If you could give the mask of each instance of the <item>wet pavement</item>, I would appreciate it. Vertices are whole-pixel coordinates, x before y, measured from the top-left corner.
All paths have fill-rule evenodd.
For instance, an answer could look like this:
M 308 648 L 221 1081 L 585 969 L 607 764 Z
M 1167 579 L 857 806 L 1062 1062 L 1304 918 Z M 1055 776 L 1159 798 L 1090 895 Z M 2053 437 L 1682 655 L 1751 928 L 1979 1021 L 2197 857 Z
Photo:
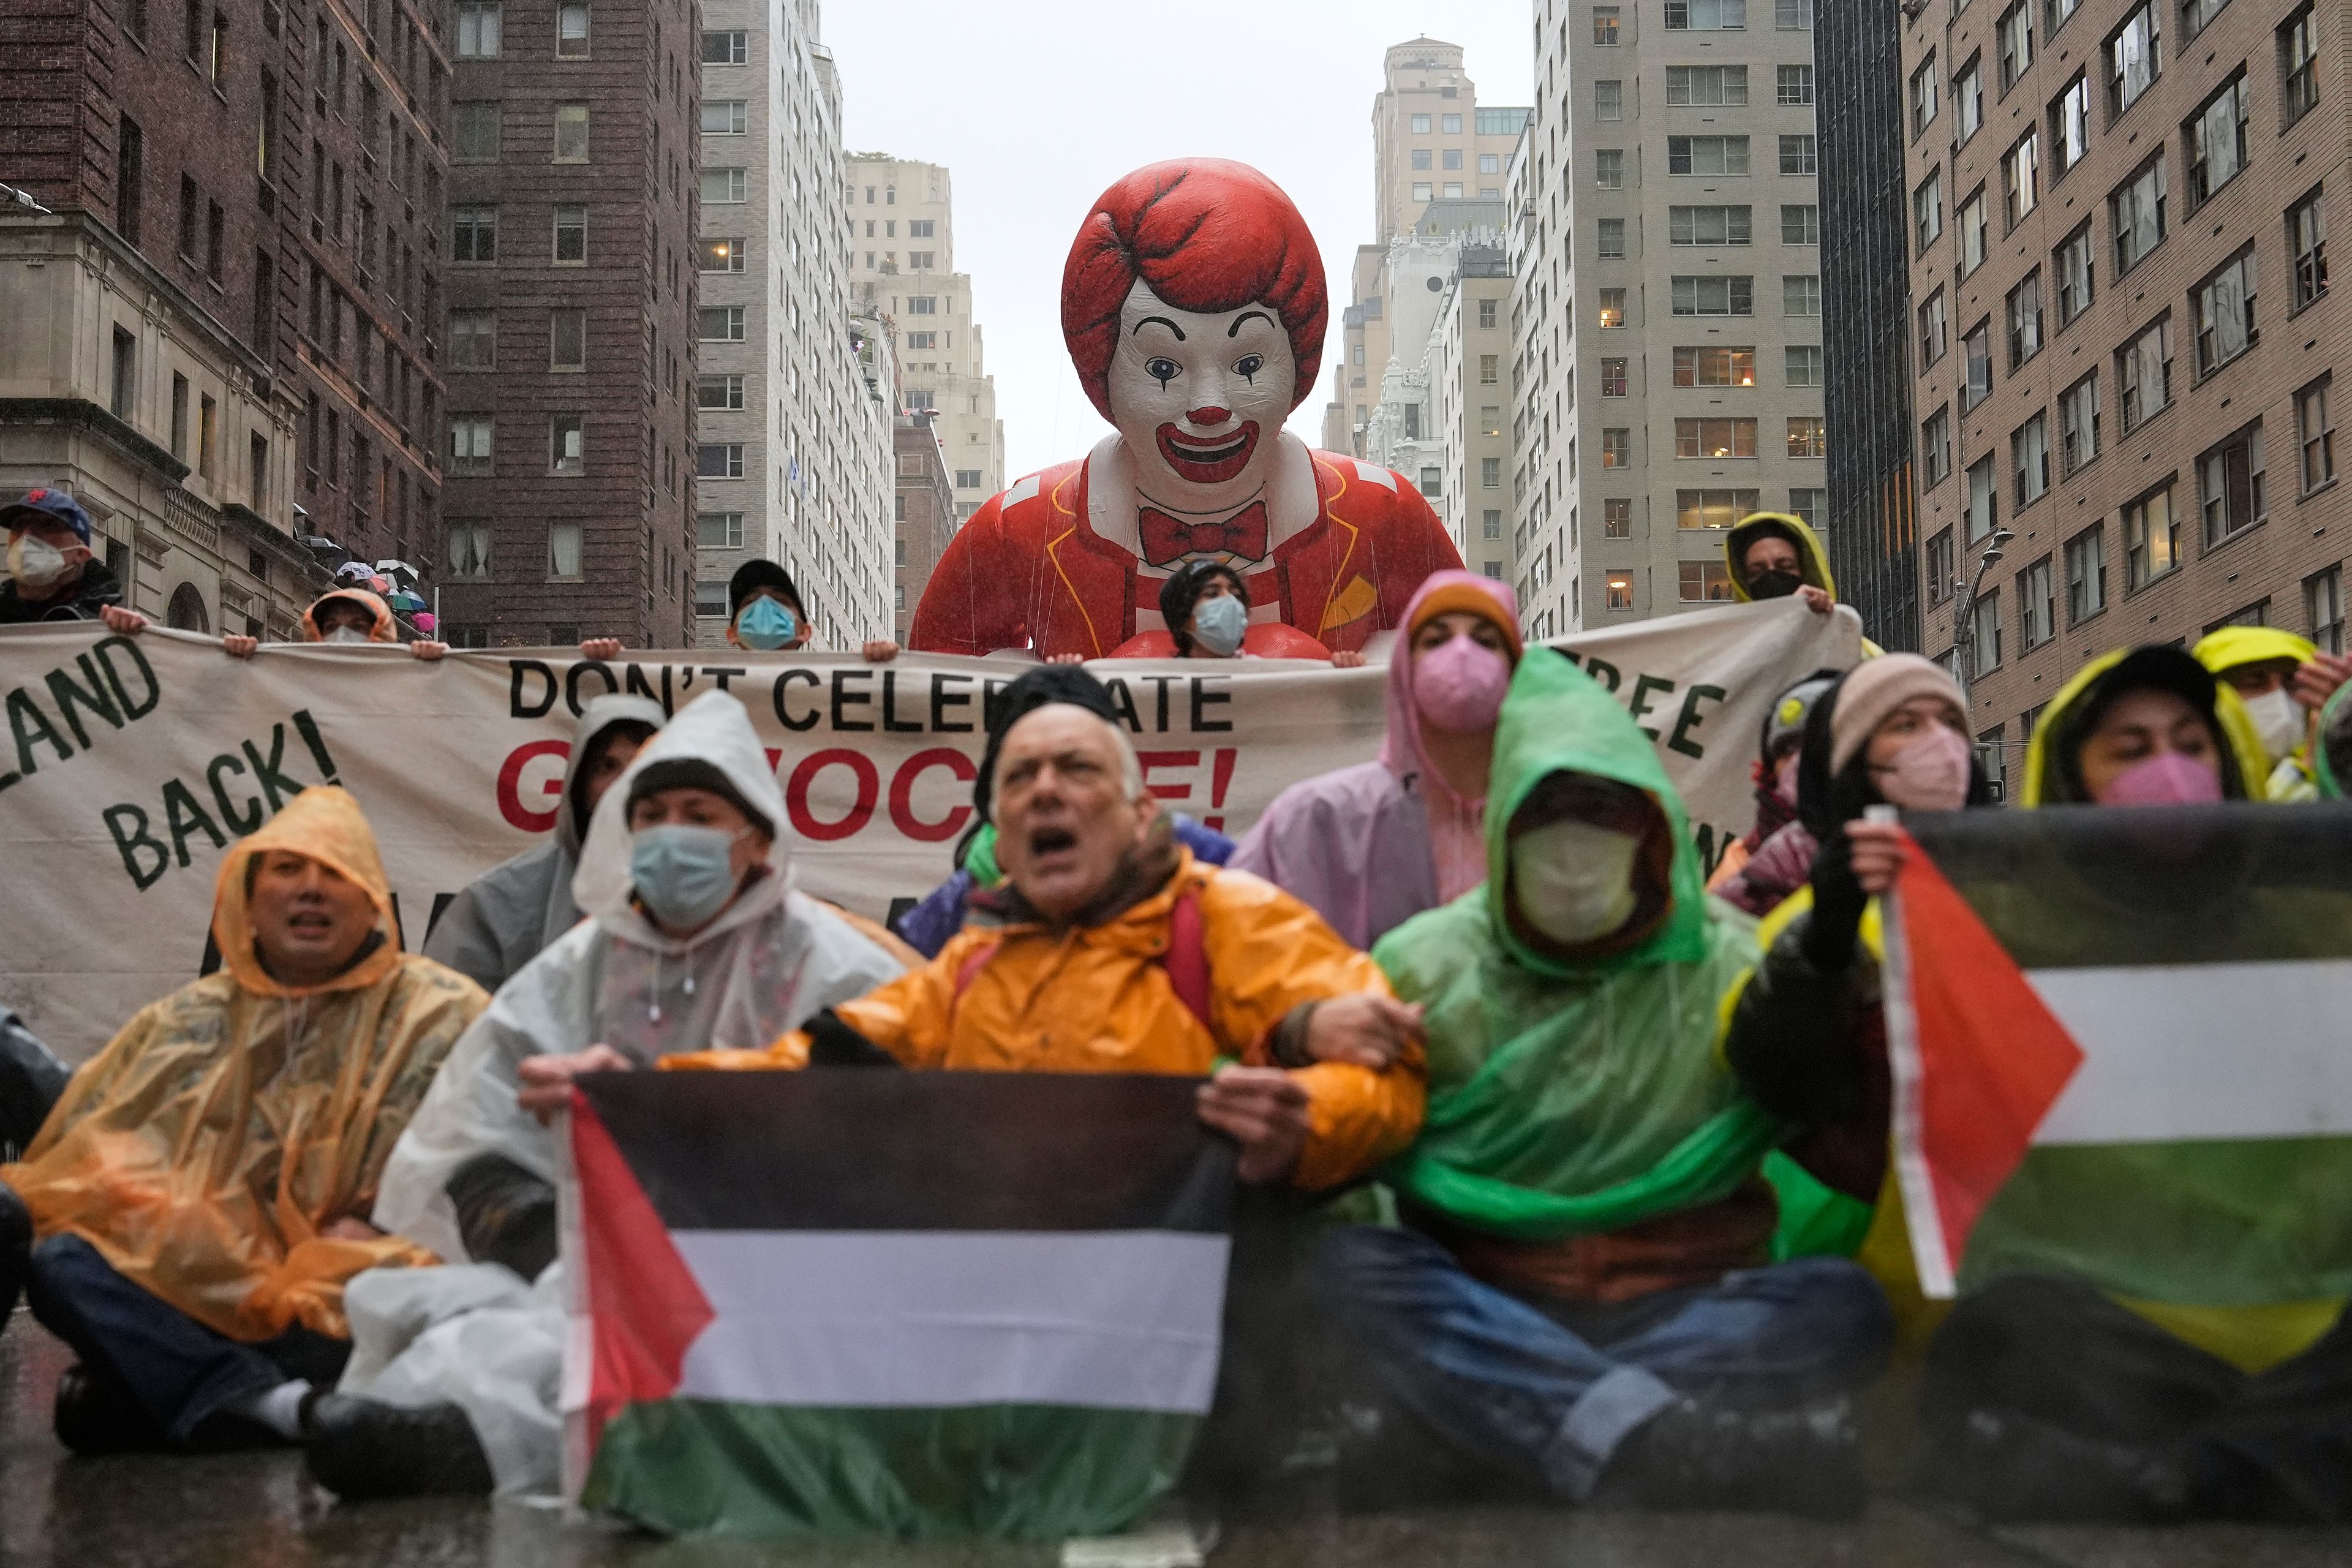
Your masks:
M 1051 1568 L 1052 1550 L 1007 1548 L 939 1549 L 830 1542 L 662 1541 L 520 1505 L 446 1500 L 341 1506 L 308 1484 L 299 1455 L 289 1451 L 209 1458 L 70 1458 L 49 1429 L 51 1389 L 68 1354 L 21 1312 L 0 1342 L 0 1566 L 21 1568 L 724 1568 L 755 1564 L 824 1564 L 827 1568 Z M 1232 1531 L 1211 1561 L 1221 1568 L 2352 1568 L 2352 1531 L 2211 1527 L 2168 1531 L 2068 1528 L 1990 1531 L 1896 1495 L 1875 1501 L 1863 1521 L 1837 1526 L 1759 1516 L 1637 1514 L 1487 1508 L 1437 1510 Z

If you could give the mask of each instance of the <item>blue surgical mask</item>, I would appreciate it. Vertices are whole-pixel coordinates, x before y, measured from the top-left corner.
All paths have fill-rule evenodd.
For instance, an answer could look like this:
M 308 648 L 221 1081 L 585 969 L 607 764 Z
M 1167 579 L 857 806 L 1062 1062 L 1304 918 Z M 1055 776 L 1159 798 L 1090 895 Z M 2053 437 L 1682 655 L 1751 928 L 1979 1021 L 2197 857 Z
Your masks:
M 1194 613 L 1192 629 L 1192 637 L 1209 653 L 1221 658 L 1233 656 L 1240 647 L 1246 629 L 1248 615 L 1247 608 L 1238 597 L 1227 595 L 1201 603 Z
M 793 640 L 799 629 L 799 620 L 793 611 L 772 599 L 762 596 L 747 605 L 736 622 L 737 636 L 745 646 L 756 650 L 770 651 L 782 647 Z
M 647 910 L 666 930 L 683 931 L 699 927 L 721 912 L 733 894 L 737 880 L 730 859 L 733 835 L 720 829 L 687 825 L 663 825 L 635 831 L 632 837 L 631 872 L 635 892 Z

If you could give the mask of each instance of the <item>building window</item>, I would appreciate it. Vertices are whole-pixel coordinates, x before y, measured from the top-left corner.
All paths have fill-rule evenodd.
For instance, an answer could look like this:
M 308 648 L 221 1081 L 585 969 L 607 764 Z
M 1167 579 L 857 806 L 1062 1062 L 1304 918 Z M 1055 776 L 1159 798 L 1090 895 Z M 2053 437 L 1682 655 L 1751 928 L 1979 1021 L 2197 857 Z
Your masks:
M 2053 178 L 2063 178 L 2087 153 L 2090 90 L 2086 76 L 2080 71 L 2048 108 Z
M 2034 42 L 2031 0 L 2017 0 L 2016 4 L 2001 15 L 1996 25 L 2000 63 L 2000 90 L 2005 94 L 2022 76 L 2032 61 Z
M 1431 115 L 1426 113 L 1418 113 L 1411 116 L 1409 123 L 1412 133 L 1419 135 L 1430 134 L 1433 131 L 1433 120 Z
M 582 414 L 563 413 L 550 416 L 550 473 L 577 475 L 584 472 L 584 422 Z
M 492 472 L 492 416 L 485 414 L 453 414 L 450 417 L 450 458 L 448 470 L 452 475 L 486 476 Z M 331 461 L 334 456 L 331 440 L 328 453 Z
M 584 264 L 586 258 L 587 232 L 585 206 L 559 206 L 554 209 L 552 258 L 556 264 Z
M 2251 246 L 2191 290 L 2194 312 L 2199 374 L 2207 374 L 2242 353 L 2256 341 L 2254 253 Z
M 1743 29 L 1746 26 L 1746 0 L 1665 0 L 1664 12 L 1664 25 L 1668 30 L 1713 30 Z
M 1600 361 L 1601 394 L 1604 398 L 1623 397 L 1628 395 L 1628 359 L 1623 357 L 1604 357 Z
M 2038 129 L 2027 132 L 2012 148 L 2003 163 L 2008 228 L 2012 230 L 2038 205 L 2040 189 L 2040 133 Z
M 1751 243 L 1752 209 L 1746 205 L 1716 205 L 1708 206 L 1669 206 L 1669 237 L 1671 246 L 1745 246 Z
M 452 310 L 449 315 L 451 368 L 458 370 L 492 370 L 496 368 L 497 312 L 493 310 Z
M 1928 541 L 1926 552 L 1927 596 L 1930 604 L 1940 604 L 1952 594 L 1955 581 L 1954 562 L 1954 543 L 1950 529 L 1944 529 Z
M 492 58 L 500 55 L 502 10 L 497 0 L 460 0 L 457 6 L 457 37 L 456 58 Z
M 2156 322 L 2116 353 L 2116 383 L 2122 405 L 2124 434 L 2127 436 L 2158 414 L 2172 401 L 2172 322 L 2165 317 Z
M 1827 489 L 1821 487 L 1794 487 L 1790 489 L 1789 510 L 1816 531 L 1822 527 L 1822 514 L 1826 509 Z
M 1822 297 L 1821 281 L 1818 275 L 1785 275 L 1783 279 L 1784 315 L 1791 317 L 1816 317 L 1822 314 Z
M 201 201 L 200 194 L 193 178 L 184 174 L 181 180 L 176 239 L 176 252 L 183 260 L 193 263 L 196 256 L 198 221 Z
M 699 307 L 698 312 L 698 338 L 703 342 L 743 342 L 745 337 L 745 308 L 741 306 Z
M 553 110 L 553 146 L 551 161 L 558 163 L 584 163 L 589 162 L 589 110 L 585 104 L 559 104 Z
M 1776 0 L 1776 28 L 1786 31 L 1811 31 L 1813 26 L 1813 0 Z
M 2011 373 L 2039 352 L 2042 344 L 2042 310 L 2040 270 L 2033 269 L 2006 296 L 2005 308 L 2009 342 L 2009 355 Z
M 590 7 L 585 0 L 565 0 L 558 6 L 557 55 L 561 58 L 587 58 L 590 53 Z
M 1598 221 L 1598 256 L 1602 258 L 1623 258 L 1626 255 L 1626 230 L 1625 220 L 1622 218 L 1602 218 Z
M 501 153 L 501 106 L 497 100 L 459 100 L 453 105 L 452 163 L 495 163 Z
M 748 131 L 748 103 L 741 100 L 706 100 L 701 106 L 700 128 L 703 134 L 722 135 L 744 135 Z
M 2065 473 L 2073 475 L 2097 456 L 2100 448 L 2100 411 L 2096 372 L 2086 374 L 2060 395 L 2060 406 Z
M 1441 468 L 1433 466 L 1424 466 L 1420 469 L 1419 489 L 1423 496 L 1433 498 L 1441 496 L 1443 492 L 1443 476 Z
M 1972 548 L 1993 531 L 1998 523 L 1998 489 L 1994 457 L 1990 453 L 1970 465 L 1966 471 L 1967 499 L 1964 519 L 1967 542 Z
M 747 170 L 742 167 L 729 166 L 704 169 L 699 175 L 700 198 L 704 205 L 741 204 L 747 200 Z
M 1683 603 L 1704 603 L 1732 602 L 1733 596 L 1727 565 L 1721 560 L 1705 562 L 1683 561 L 1678 563 L 1679 597 Z
M 1957 118 L 1957 142 L 1964 145 L 1981 127 L 1983 120 L 1980 60 L 1972 58 L 1955 77 L 1953 82 L 1953 99 Z
M 1752 387 L 1756 383 L 1753 347 L 1719 348 L 1705 347 L 1676 347 L 1674 351 L 1674 384 L 1678 387 Z
M 1790 416 L 1786 422 L 1786 441 L 1787 456 L 1792 459 L 1826 458 L 1824 417 L 1818 416 Z
M 1605 607 L 1610 610 L 1631 611 L 1633 606 L 1633 574 L 1628 571 L 1612 570 L 1604 573 Z
M 2307 495 L 2335 479 L 2332 419 L 2328 405 L 2330 379 L 2326 376 L 2297 393 L 2296 406 L 2300 458 L 2300 489 Z
M 1480 459 L 1481 470 L 1480 485 L 1482 489 L 1494 489 L 1501 488 L 1501 470 L 1502 459 L 1498 457 L 1486 457 Z
M 1496 509 L 1486 509 L 1482 511 L 1482 538 L 1490 541 L 1499 541 L 1503 536 L 1502 511 Z
M 703 443 L 697 447 L 697 478 L 707 479 L 740 479 L 744 473 L 744 444 Z
M 1670 283 L 1671 313 L 1677 316 L 1749 316 L 1753 314 L 1753 277 L 1734 275 L 1708 277 L 1674 276 Z
M 1598 189 L 1615 190 L 1624 188 L 1624 158 L 1622 149 L 1605 148 L 1595 150 L 1595 179 Z
M 1943 289 L 1939 289 L 1917 310 L 1921 360 L 1923 367 L 1935 365 L 1948 350 L 1948 311 Z
M 2025 651 L 2031 651 L 2053 638 L 2055 627 L 2055 613 L 2053 562 L 2047 554 L 2021 573 L 2017 578 L 2021 631 Z
M 1959 207 L 1957 214 L 1959 234 L 1958 272 L 1963 279 L 1973 273 L 1985 260 L 1988 232 L 1985 192 L 1980 185 Z
M 2294 307 L 2299 310 L 2326 293 L 2329 283 L 2320 190 L 2315 190 L 2286 211 L 2288 246 L 2293 263 Z
M 741 511 L 705 512 L 697 514 L 697 542 L 698 547 L 715 549 L 740 549 L 745 545 L 744 515 Z
M 707 65 L 742 65 L 748 62 L 747 34 L 744 30 L 704 31 L 701 35 L 700 63 Z
M 1938 83 L 1936 58 L 1932 50 L 1910 78 L 1908 97 L 1911 137 L 1916 140 L 1935 119 L 1938 111 Z
M 1626 427 L 1604 427 L 1601 432 L 1601 466 L 1605 468 L 1623 468 L 1631 467 L 1631 430 Z M 1499 459 L 1488 459 L 1498 463 Z
M 1599 290 L 1599 327 L 1605 330 L 1622 329 L 1625 324 L 1625 305 L 1627 290 L 1622 288 L 1605 288 Z
M 2039 411 L 2011 434 L 2011 441 L 2015 501 L 2021 510 L 2045 494 L 2050 485 L 2050 471 L 2046 414 Z
M 1480 329 L 1493 329 L 1498 326 L 1498 299 L 1486 298 L 1477 300 L 1477 322 Z
M 2305 580 L 2304 592 L 2312 640 L 2321 652 L 2335 656 L 2344 653 L 2344 606 L 2340 567 L 2330 567 Z
M 2129 271 L 2167 237 L 2166 181 L 2162 154 L 2158 153 L 2110 197 L 2111 220 L 2114 227 L 2117 275 Z
M 1433 199 L 1433 187 L 1431 182 L 1414 182 L 1412 185 L 1412 200 L 1424 203 Z
M 1948 407 L 1940 407 L 1921 425 L 1920 440 L 1921 488 L 1926 490 L 1940 484 L 1949 475 L 1952 459 L 1949 411 Z
M 452 235 L 452 259 L 458 263 L 491 263 L 497 260 L 498 209 L 494 206 L 457 206 L 450 209 Z
M 2069 596 L 2069 625 L 2077 623 L 2105 609 L 2104 555 L 2104 528 L 2096 523 L 2070 540 L 2063 548 Z
M 1459 135 L 1463 130 L 1463 117 L 1458 113 L 1444 113 L 1440 117 L 1440 133 L 1450 135 Z M 1446 164 L 1449 167 L 1459 167 L 1458 163 Z
M 954 475 L 954 489 L 977 489 L 982 484 L 982 471 L 978 469 L 957 469 Z
M 2000 617 L 2000 597 L 1997 589 L 1985 592 L 1976 599 L 1969 619 L 1971 637 L 1971 675 L 1981 675 L 1999 668 L 2002 654 L 2002 628 Z
M 1757 457 L 1757 421 L 1752 418 L 1676 418 L 1675 423 L 1676 458 L 1686 459 L 1749 458 Z
M 939 313 L 938 296 L 910 296 L 906 300 L 908 311 L 909 315 L 935 315 Z
M 704 272 L 740 272 L 743 270 L 743 242 L 740 239 L 707 239 L 697 241 L 695 247 L 696 264 Z
M 1786 176 L 1811 176 L 1818 174 L 1818 140 L 1811 134 L 1784 134 L 1779 137 L 1779 154 L 1780 173 Z
M 2259 420 L 2199 458 L 2198 468 L 2204 542 L 2208 548 L 2261 521 L 2266 510 L 2264 470 Z
M 724 579 L 712 580 L 698 580 L 694 586 L 695 614 L 701 617 L 724 617 L 728 615 L 729 582 Z
M 2282 83 L 2282 108 L 2284 123 L 2293 124 L 2316 104 L 2316 29 L 2313 6 L 2307 4 L 2296 10 L 2277 30 L 2278 48 Z
M 1782 106 L 1810 106 L 1815 103 L 1814 67 L 1809 65 L 1781 65 L 1777 68 L 1778 103 Z
M 1613 5 L 1593 7 L 1592 15 L 1593 43 L 1596 47 L 1617 47 L 1619 41 L 1620 7 Z
M 1746 136 L 1668 136 L 1667 141 L 1670 175 L 1744 176 L 1749 174 L 1749 138 Z
M 1685 531 L 1726 531 L 1736 525 L 1740 520 L 1759 509 L 1759 491 L 1753 489 L 1697 489 L 1676 490 L 1677 529 Z
M 1748 103 L 1748 68 L 1744 65 L 1723 66 L 1668 66 L 1667 70 L 1667 102 L 1670 107 L 1742 107 Z
M 486 521 L 452 521 L 445 531 L 445 561 L 448 575 L 454 579 L 481 581 L 491 576 L 492 527 Z
M 2108 37 L 2105 47 L 2111 114 L 2120 114 L 2137 101 L 2161 72 L 2161 0 L 2145 0 L 2128 15 L 2123 25 Z
M 583 575 L 582 552 L 583 526 L 577 522 L 554 522 L 548 525 L 549 552 L 547 572 L 550 579 L 576 580 Z
M 582 371 L 585 369 L 585 325 L 586 312 L 584 309 L 555 309 L 550 315 L 550 369 L 555 371 Z
M 2053 270 L 2056 276 L 2059 324 L 2062 329 L 2082 314 L 2094 300 L 2094 260 L 2090 222 L 2086 222 L 2063 241 L 2053 254 Z
M 1818 205 L 1811 204 L 1784 204 L 1781 207 L 1782 241 L 1784 245 L 1794 246 L 1817 247 L 1820 242 Z
M 698 410 L 741 410 L 744 406 L 744 377 L 739 374 L 702 374 L 697 380 L 697 406 Z
M 1943 232 L 1943 211 L 1940 168 L 1932 170 L 1913 192 L 1912 202 L 1916 252 L 1923 255 Z
M 1604 121 L 1622 121 L 1622 80 L 1601 80 L 1594 82 L 1594 110 L 1596 119 Z
M 1500 384 L 1499 354 L 1480 354 L 1479 359 L 1479 381 L 1481 384 Z
M 2189 197 L 2192 211 L 2233 178 L 2243 167 L 2247 157 L 2246 125 L 2251 103 L 2248 84 L 2242 71 L 2205 102 L 2188 123 L 2186 136 L 2189 168 Z
M 2172 512 L 2169 483 L 2130 502 L 2123 510 L 2124 534 L 2126 550 L 2126 591 L 2135 591 L 2173 571 L 2179 563 L 2177 526 Z
M 1784 348 L 1784 384 L 1790 387 L 1819 387 L 1824 383 L 1824 361 L 1822 348 L 1818 345 L 1789 345 Z
M 1433 151 L 1427 148 L 1416 148 L 1410 151 L 1411 168 L 1416 171 L 1430 171 L 1433 167 Z

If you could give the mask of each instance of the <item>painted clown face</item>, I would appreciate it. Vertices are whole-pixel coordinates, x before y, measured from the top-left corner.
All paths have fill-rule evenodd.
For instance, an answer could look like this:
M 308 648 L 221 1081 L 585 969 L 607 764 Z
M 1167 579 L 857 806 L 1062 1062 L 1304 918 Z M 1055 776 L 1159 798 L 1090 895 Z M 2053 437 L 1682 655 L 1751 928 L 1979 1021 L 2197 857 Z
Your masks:
M 1272 307 L 1256 303 L 1226 312 L 1195 313 L 1167 305 L 1139 279 L 1122 306 L 1118 343 L 1107 373 L 1112 416 L 1133 457 L 1139 489 L 1146 498 L 1194 511 L 1244 500 L 1265 483 L 1283 422 L 1294 405 L 1296 366 L 1288 337 Z

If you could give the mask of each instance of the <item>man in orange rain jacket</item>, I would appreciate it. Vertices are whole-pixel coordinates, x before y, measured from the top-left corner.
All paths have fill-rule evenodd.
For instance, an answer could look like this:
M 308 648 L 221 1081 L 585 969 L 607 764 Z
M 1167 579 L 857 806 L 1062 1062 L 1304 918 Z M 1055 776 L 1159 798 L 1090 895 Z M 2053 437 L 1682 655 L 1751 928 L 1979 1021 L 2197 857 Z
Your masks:
M 384 1163 L 445 1055 L 488 999 L 473 982 L 425 958 L 404 954 L 376 844 L 354 800 L 339 787 L 307 789 L 221 860 L 213 927 L 225 966 L 143 1009 L 69 1083 L 21 1162 L 0 1171 L 0 1321 L 23 1279 L 36 1316 L 80 1356 L 57 1390 L 58 1436 L 79 1453 L 167 1447 L 211 1447 L 299 1437 L 310 1387 L 331 1387 L 349 1352 L 343 1282 L 371 1267 L 432 1264 L 432 1255 L 367 1223 Z

